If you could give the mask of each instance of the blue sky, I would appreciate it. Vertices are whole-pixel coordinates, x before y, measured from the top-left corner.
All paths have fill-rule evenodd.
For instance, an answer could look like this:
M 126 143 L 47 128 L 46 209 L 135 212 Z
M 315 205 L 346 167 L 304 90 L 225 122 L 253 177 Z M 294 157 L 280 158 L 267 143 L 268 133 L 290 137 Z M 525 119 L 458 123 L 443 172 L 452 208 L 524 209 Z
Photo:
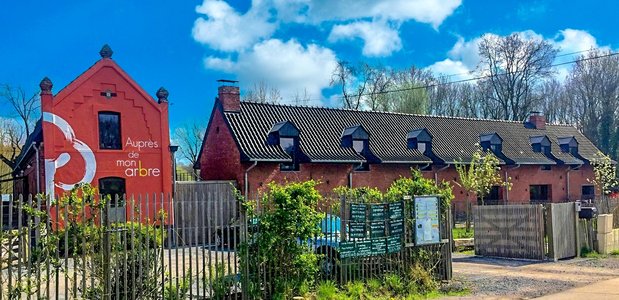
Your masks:
M 281 90 L 285 101 L 297 93 L 307 92 L 315 105 L 335 105 L 329 98 L 338 91 L 328 85 L 335 61 L 366 62 L 401 69 L 409 66 L 428 67 L 436 73 L 457 74 L 473 70 L 476 63 L 476 39 L 485 34 L 506 35 L 517 31 L 530 38 L 542 38 L 551 42 L 564 53 L 586 50 L 593 47 L 615 50 L 619 48 L 618 20 L 619 1 L 538 1 L 406 0 L 342 0 L 338 1 L 286 0 L 223 1 L 216 0 L 178 1 L 89 1 L 6 1 L 2 4 L 0 60 L 0 82 L 22 87 L 33 93 L 37 91 L 39 81 L 45 76 L 51 77 L 56 92 L 99 59 L 98 51 L 103 44 L 109 43 L 115 52 L 113 58 L 142 86 L 153 95 L 160 86 L 165 86 L 170 92 L 172 128 L 193 120 L 207 121 L 216 95 L 217 79 L 239 79 L 243 90 L 261 81 Z M 570 55 L 557 58 L 562 61 L 574 59 Z M 7 108 L 3 106 L 0 115 L 7 116 Z

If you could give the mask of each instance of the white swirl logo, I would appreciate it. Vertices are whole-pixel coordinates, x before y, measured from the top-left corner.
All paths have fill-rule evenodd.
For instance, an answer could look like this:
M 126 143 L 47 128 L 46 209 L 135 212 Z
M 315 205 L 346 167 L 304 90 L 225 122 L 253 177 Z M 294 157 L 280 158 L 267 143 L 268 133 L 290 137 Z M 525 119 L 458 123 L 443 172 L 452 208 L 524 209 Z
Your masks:
M 60 117 L 52 113 L 44 112 L 43 115 L 43 122 L 47 122 L 56 126 L 63 134 L 66 140 L 71 143 L 73 148 L 81 155 L 85 163 L 85 169 L 84 174 L 81 180 L 75 183 L 55 182 L 55 174 L 57 169 L 67 164 L 71 158 L 70 154 L 65 152 L 61 154 L 55 159 L 45 159 L 46 185 L 47 192 L 53 199 L 54 190 L 54 186 L 58 187 L 66 191 L 71 190 L 77 183 L 91 183 L 95 175 L 96 169 L 96 159 L 90 147 L 80 140 L 76 138 L 75 134 L 70 124 Z

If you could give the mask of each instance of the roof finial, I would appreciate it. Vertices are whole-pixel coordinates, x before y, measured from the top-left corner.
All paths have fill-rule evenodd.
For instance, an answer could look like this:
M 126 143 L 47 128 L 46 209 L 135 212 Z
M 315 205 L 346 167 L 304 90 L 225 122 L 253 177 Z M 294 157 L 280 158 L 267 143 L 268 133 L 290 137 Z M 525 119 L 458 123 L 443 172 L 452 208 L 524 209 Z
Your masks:
M 169 93 L 164 87 L 160 87 L 156 93 L 156 95 L 158 99 L 158 103 L 168 102 L 168 99 Z
M 104 44 L 99 53 L 102 58 L 111 58 L 113 54 L 113 50 L 111 48 L 108 44 Z
M 51 89 L 52 91 L 53 84 L 49 78 L 48 77 L 44 77 L 39 84 L 41 91 L 42 94 L 51 94 Z

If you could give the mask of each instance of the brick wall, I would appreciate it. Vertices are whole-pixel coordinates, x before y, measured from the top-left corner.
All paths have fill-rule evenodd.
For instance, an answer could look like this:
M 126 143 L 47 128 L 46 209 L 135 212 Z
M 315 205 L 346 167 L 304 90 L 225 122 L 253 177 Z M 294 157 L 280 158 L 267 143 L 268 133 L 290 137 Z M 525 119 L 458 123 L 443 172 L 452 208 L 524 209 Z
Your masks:
M 244 168 L 242 168 L 240 160 L 240 154 L 235 141 L 224 119 L 220 106 L 216 105 L 215 109 L 211 115 L 211 120 L 207 129 L 206 139 L 201 150 L 200 165 L 201 167 L 200 176 L 202 180 L 235 180 L 241 184 L 244 173 Z

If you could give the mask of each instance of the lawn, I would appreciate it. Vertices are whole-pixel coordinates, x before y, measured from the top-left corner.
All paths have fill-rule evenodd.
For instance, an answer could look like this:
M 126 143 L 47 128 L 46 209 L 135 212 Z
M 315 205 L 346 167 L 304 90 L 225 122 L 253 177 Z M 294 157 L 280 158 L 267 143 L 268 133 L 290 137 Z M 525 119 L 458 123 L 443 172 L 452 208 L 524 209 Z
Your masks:
M 453 238 L 456 239 L 469 238 L 473 238 L 474 236 L 474 229 L 472 228 L 471 227 L 467 233 L 466 228 L 455 228 L 453 229 L 452 230 Z

